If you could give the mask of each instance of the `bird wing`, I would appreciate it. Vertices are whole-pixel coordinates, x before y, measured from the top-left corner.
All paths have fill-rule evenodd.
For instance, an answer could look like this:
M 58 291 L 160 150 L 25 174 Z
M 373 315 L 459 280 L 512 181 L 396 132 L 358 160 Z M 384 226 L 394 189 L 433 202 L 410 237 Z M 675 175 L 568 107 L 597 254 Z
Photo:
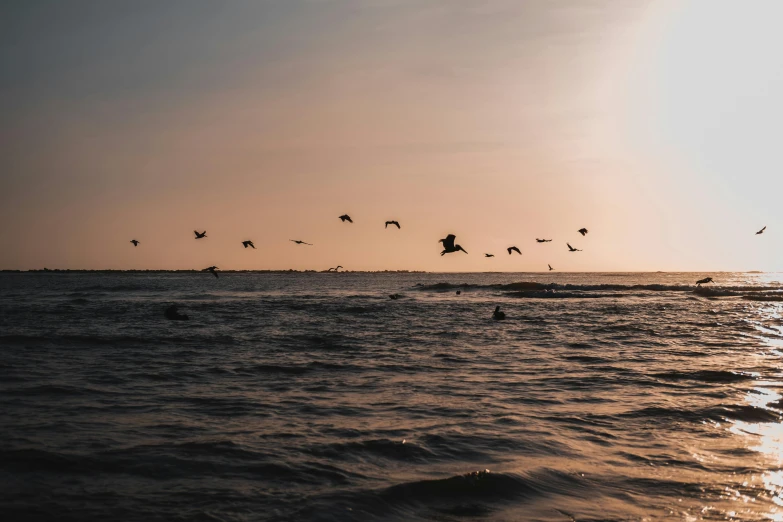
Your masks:
M 765 225 L 762 229 L 757 232 L 757 234 L 761 234 L 765 231 L 766 227 Z
M 574 249 L 568 242 L 567 244 L 568 248 L 573 251 Z
M 394 223 L 399 230 L 401 228 L 400 224 L 396 221 L 394 221 Z
M 452 234 L 448 234 L 446 238 L 441 240 L 443 244 L 445 250 L 453 250 L 454 248 L 454 242 L 456 238 L 456 236 Z
M 512 251 L 513 250 L 515 251 L 521 255 L 521 251 L 516 247 L 512 247 Z
M 199 233 L 195 230 L 194 229 L 194 233 L 197 238 L 199 235 Z
M 249 245 L 253 248 L 255 249 L 256 248 L 252 242 L 253 241 L 249 242 Z
M 385 228 L 389 227 L 387 226 L 392 222 L 387 221 L 386 223 L 385 221 Z

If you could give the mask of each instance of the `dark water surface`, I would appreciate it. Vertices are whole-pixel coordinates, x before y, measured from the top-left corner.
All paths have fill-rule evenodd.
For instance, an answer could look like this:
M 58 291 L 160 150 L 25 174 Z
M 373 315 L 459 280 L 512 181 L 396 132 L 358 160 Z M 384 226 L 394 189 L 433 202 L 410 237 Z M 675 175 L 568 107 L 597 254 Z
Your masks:
M 712 274 L 719 284 L 696 294 L 692 285 L 702 274 L 226 274 L 44 274 L 0 274 L 0 513 L 3 520 L 293 520 L 316 521 L 418 520 L 783 520 L 783 376 L 781 368 L 783 287 L 775 274 Z M 179 303 L 189 322 L 166 321 L 162 312 L 169 303 Z M 494 323 L 490 314 L 499 303 L 508 320 Z

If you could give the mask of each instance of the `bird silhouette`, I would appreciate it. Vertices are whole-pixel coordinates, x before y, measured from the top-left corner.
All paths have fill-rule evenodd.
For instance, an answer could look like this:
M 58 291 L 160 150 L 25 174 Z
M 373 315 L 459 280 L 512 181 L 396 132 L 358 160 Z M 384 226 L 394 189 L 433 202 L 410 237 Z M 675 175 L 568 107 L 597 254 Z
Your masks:
M 195 235 L 195 239 L 200 239 L 206 237 L 206 231 L 199 233 L 199 232 L 194 230 Z
M 500 306 L 496 306 L 495 310 L 492 317 L 495 320 L 504 320 L 505 318 L 505 313 L 501 311 L 500 310 Z
M 553 240 L 551 239 L 542 239 L 536 238 L 536 242 L 541 243 L 550 242 Z
M 763 234 L 765 230 L 768 227 L 764 226 L 762 229 L 757 232 L 756 231 L 756 235 L 758 235 Z
M 583 236 L 585 236 L 588 232 L 589 231 L 585 228 L 582 228 L 577 231 Z
M 340 218 L 342 222 L 349 221 L 347 222 L 353 223 L 353 222 L 350 216 L 346 214 L 339 216 L 339 220 Z
M 254 249 L 256 248 L 253 243 L 252 241 L 248 240 L 246 241 L 242 241 L 242 243 L 245 249 L 249 246 L 253 248 Z
M 494 254 L 484 253 L 486 254 L 484 254 L 486 258 L 489 258 L 494 257 Z
M 135 248 L 140 242 L 137 240 L 134 239 L 130 241 L 134 246 Z
M 386 221 L 385 224 L 385 228 L 387 228 L 389 224 L 394 225 L 399 229 L 401 228 L 399 223 L 395 220 L 390 220 L 392 221 Z
M 516 251 L 520 256 L 522 254 L 520 250 L 515 246 L 513 246 L 507 248 L 508 254 L 511 255 L 512 253 L 512 251 Z
M 570 252 L 574 252 L 581 251 L 583 250 L 577 249 L 573 247 L 568 243 L 567 244 L 569 251 Z
M 548 264 L 549 270 L 549 271 L 553 271 L 554 270 L 551 266 L 551 264 Z
M 305 244 L 303 245 L 313 246 L 312 244 L 304 242 L 305 241 L 297 240 L 288 240 L 295 243 L 299 245 Z
M 441 253 L 441 256 L 448 253 L 454 253 L 452 252 L 462 251 L 467 254 L 467 251 L 463 249 L 459 244 L 455 245 L 454 242 L 456 236 L 452 234 L 448 234 L 446 238 L 439 240 L 443 245 L 444 249 Z
M 713 278 L 709 277 L 702 279 L 697 281 L 696 284 L 697 286 L 701 286 L 701 284 L 712 283 L 714 283 Z
M 219 268 L 215 266 L 211 266 L 202 270 L 203 271 L 212 273 L 215 277 L 216 278 L 218 278 L 218 275 L 216 271 Z
M 340 268 L 344 268 L 342 266 L 338 265 L 337 267 L 331 268 L 328 269 L 327 272 L 335 271 L 335 272 L 339 271 Z

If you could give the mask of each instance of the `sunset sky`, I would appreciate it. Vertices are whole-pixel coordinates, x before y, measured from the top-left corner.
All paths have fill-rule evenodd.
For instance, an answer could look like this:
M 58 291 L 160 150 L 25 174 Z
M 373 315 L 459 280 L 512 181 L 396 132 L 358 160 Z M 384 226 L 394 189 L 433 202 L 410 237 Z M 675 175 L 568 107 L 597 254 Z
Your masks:
M 224 269 L 323 269 L 339 264 L 351 270 L 540 271 L 549 263 L 561 271 L 783 270 L 783 100 L 783 3 L 775 0 L 605 1 L 311 0 L 248 1 L 172 0 L 42 2 L 25 0 L 0 4 L 0 269 L 58 268 L 197 269 L 214 264 Z M 438 241 L 450 232 L 469 253 L 441 256 Z M 383 229 L 387 219 L 398 219 L 403 229 Z M 208 239 L 194 241 L 193 229 L 207 230 Z M 522 257 L 504 252 L 512 244 L 522 249 Z M 259 250 L 242 249 L 244 239 L 252 239 Z M 344 212 L 354 217 L 352 226 L 337 219 Z M 296 246 L 289 239 L 310 241 L 314 247 Z M 566 241 L 585 251 L 569 254 Z M 538 246 L 534 238 L 552 238 L 554 242 Z M 583 226 L 591 231 L 583 239 L 576 231 Z

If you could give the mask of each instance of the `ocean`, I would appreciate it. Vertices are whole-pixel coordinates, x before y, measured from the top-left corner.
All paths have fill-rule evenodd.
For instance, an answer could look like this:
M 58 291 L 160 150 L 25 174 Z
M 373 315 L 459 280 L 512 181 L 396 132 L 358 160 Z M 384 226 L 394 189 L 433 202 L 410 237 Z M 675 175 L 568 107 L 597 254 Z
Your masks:
M 755 273 L 508 274 L 336 273 L 192 273 L 37 273 L 0 273 L 0 513 L 3 520 L 220 521 L 460 521 L 783 520 L 783 353 L 783 275 Z M 163 311 L 174 302 L 189 321 L 167 321 Z M 694 282 L 708 274 L 716 283 L 695 291 Z M 507 314 L 504 322 L 491 319 L 497 304 Z

